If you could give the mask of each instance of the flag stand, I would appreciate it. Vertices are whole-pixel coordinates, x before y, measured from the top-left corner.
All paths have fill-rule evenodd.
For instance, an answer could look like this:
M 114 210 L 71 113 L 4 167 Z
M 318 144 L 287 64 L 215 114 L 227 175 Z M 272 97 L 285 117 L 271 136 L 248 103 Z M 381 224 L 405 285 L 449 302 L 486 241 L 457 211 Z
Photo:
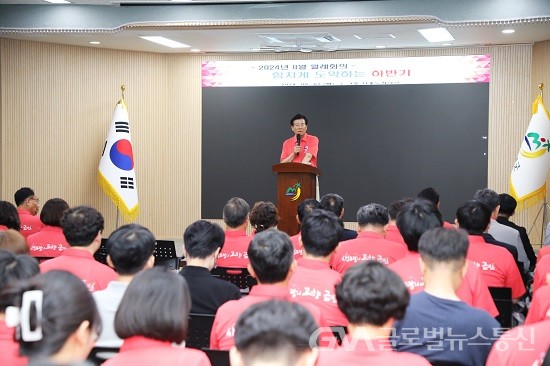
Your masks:
M 545 228 L 547 223 L 548 217 L 548 210 L 550 207 L 547 202 L 546 199 L 546 195 L 543 202 L 541 205 L 528 233 L 528 236 L 532 231 L 535 227 L 538 219 L 541 213 L 542 213 L 542 221 L 540 237 L 540 241 L 541 247 L 546 243 L 544 243 L 545 233 Z

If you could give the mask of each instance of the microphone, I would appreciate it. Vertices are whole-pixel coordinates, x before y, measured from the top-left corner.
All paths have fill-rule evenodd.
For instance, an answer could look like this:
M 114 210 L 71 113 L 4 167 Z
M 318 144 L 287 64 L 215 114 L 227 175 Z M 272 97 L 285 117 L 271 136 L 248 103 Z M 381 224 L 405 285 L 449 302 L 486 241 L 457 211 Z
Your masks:
M 299 134 L 297 134 L 296 136 L 297 140 L 296 138 L 296 143 L 299 147 L 300 145 L 301 139 L 301 135 Z M 299 153 L 296 153 L 296 155 L 299 155 Z

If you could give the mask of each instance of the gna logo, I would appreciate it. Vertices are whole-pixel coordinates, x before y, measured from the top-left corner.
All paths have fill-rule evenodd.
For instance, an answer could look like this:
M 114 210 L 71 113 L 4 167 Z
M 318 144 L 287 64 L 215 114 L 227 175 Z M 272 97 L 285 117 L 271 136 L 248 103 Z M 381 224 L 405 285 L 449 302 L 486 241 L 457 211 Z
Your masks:
M 287 188 L 285 195 L 291 197 L 290 200 L 291 201 L 295 201 L 300 197 L 301 193 L 301 183 L 297 182 L 295 185 Z

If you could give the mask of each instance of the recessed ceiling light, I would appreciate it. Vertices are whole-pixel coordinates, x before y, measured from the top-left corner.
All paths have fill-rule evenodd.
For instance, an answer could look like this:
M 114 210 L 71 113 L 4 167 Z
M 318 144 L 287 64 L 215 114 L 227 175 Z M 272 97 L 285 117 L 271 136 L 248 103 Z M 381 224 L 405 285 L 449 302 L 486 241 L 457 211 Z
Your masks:
M 200 52 L 200 49 L 194 48 L 189 51 L 193 52 L 197 53 Z
M 422 34 L 423 37 L 430 42 L 444 42 L 451 41 L 455 40 L 453 36 L 444 28 L 428 28 L 426 29 L 418 29 L 418 32 Z
M 392 34 L 388 34 L 388 36 L 394 39 L 397 39 L 395 38 L 397 37 Z
M 358 39 L 360 40 L 363 38 L 358 35 L 354 34 L 353 36 Z
M 385 45 L 378 45 L 376 46 L 375 47 L 380 49 L 388 47 Z
M 89 43 L 93 45 L 97 45 L 101 43 L 98 41 L 90 41 Z
M 257 52 L 261 51 L 261 49 L 259 48 L 250 48 L 250 51 Z
M 442 43 L 442 46 L 451 46 L 454 44 L 450 43 Z
M 70 4 L 71 2 L 64 0 L 43 0 L 49 3 L 56 4 Z
M 511 34 L 515 32 L 515 30 L 513 29 L 506 29 L 501 31 L 503 32 L 501 33 L 507 34 Z
M 140 38 L 156 43 L 172 48 L 189 48 L 190 46 L 179 42 L 168 39 L 164 37 L 158 36 L 140 36 Z

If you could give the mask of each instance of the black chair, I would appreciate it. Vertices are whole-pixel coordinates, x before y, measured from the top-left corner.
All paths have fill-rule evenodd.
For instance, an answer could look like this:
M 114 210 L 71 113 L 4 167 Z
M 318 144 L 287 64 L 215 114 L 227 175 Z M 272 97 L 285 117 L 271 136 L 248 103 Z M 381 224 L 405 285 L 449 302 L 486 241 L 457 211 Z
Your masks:
M 253 286 L 257 284 L 257 281 L 251 276 L 246 268 L 239 268 L 219 267 L 215 267 L 211 272 L 212 275 L 221 279 L 225 280 L 234 284 L 241 290 L 241 294 L 248 294 L 250 290 Z
M 338 345 L 341 345 L 343 340 L 347 333 L 347 327 L 345 326 L 331 326 L 332 333 L 336 339 L 338 343 Z
M 223 350 L 212 350 L 204 348 L 203 350 L 206 354 L 209 359 L 212 366 L 230 366 L 229 353 L 229 351 Z
M 189 316 L 188 332 L 188 336 L 186 342 L 186 347 L 190 348 L 201 349 L 210 347 L 210 336 L 215 316 L 211 314 L 204 314 L 190 313 Z
M 172 270 L 179 270 L 179 264 L 180 258 L 176 255 L 175 243 L 174 241 L 166 240 L 157 240 L 156 242 L 154 254 L 155 260 L 155 266 L 162 266 L 167 267 Z
M 102 237 L 101 242 L 99 249 L 94 253 L 94 256 L 95 260 L 103 264 L 107 265 L 107 263 L 106 259 L 108 254 L 106 246 L 107 238 L 103 238 Z
M 489 287 L 489 290 L 497 308 L 499 312 L 499 314 L 496 318 L 503 328 L 511 328 L 512 326 L 513 303 L 512 298 L 512 293 L 511 288 L 507 287 Z
M 94 347 L 91 351 L 87 359 L 87 360 L 95 365 L 100 365 L 110 358 L 114 356 L 119 352 L 120 348 L 118 347 Z

